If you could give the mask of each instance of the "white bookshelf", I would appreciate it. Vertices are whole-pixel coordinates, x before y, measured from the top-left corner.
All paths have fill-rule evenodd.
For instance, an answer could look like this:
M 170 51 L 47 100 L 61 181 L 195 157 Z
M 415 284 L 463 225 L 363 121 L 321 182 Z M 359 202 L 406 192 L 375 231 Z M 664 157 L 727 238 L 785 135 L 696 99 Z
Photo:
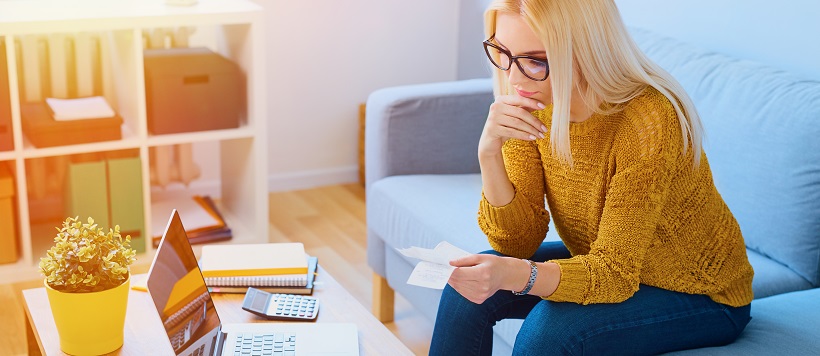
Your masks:
M 17 263 L 0 264 L 0 282 L 11 282 L 39 277 L 37 264 L 44 253 L 43 246 L 50 246 L 54 228 L 47 231 L 30 220 L 29 179 L 25 166 L 36 159 L 126 150 L 136 153 L 141 160 L 146 251 L 138 256 L 137 264 L 150 264 L 154 251 L 151 244 L 152 194 L 150 175 L 150 149 L 159 146 L 205 142 L 220 146 L 220 207 L 233 233 L 232 243 L 256 243 L 268 241 L 268 228 L 266 118 L 264 98 L 265 84 L 264 25 L 262 7 L 249 0 L 199 0 L 195 6 L 167 6 L 164 0 L 43 0 L 0 1 L 0 40 L 5 41 L 8 66 L 0 69 L 8 73 L 14 148 L 10 151 L 0 151 L 0 162 L 10 162 L 15 179 L 18 243 L 21 253 Z M 42 148 L 37 148 L 28 141 L 22 130 L 21 101 L 32 95 L 28 86 L 21 92 L 20 77 L 37 74 L 21 72 L 18 66 L 18 48 L 23 48 L 30 37 L 68 36 L 93 32 L 100 36 L 100 64 L 108 75 L 103 81 L 103 94 L 124 120 L 121 140 Z M 213 50 L 238 64 L 245 76 L 247 109 L 239 128 L 174 134 L 153 135 L 148 132 L 143 57 L 143 31 L 159 28 L 176 28 L 181 27 L 207 28 L 212 37 Z M 67 80 L 52 75 L 51 80 Z

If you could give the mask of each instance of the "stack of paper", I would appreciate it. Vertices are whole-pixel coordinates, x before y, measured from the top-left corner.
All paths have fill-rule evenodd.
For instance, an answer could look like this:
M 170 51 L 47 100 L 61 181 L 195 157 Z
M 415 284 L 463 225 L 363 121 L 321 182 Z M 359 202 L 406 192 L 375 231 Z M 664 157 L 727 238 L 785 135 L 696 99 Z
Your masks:
M 231 230 L 211 198 L 207 196 L 195 196 L 189 199 L 170 199 L 152 203 L 152 237 L 154 248 L 158 246 L 167 223 L 167 217 L 173 209 L 177 210 L 185 227 L 189 242 L 193 244 L 225 240 L 232 238 Z
M 115 116 L 116 114 L 103 97 L 98 96 L 84 98 L 68 99 L 46 98 L 45 100 L 52 114 L 52 117 L 57 121 L 64 121 L 86 119 L 110 118 Z

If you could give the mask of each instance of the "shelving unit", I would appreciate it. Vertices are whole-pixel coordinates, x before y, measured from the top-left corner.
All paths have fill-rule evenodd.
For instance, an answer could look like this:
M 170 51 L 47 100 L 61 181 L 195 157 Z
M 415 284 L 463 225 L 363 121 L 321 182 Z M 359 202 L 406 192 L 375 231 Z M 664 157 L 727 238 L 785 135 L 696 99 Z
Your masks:
M 233 232 L 232 243 L 267 242 L 268 236 L 266 117 L 264 98 L 264 28 L 262 7 L 249 0 L 199 0 L 195 6 L 167 6 L 164 0 L 106 0 L 46 1 L 32 0 L 27 1 L 0 1 L 0 40 L 5 41 L 7 66 L 0 69 L 8 73 L 11 107 L 0 110 L 10 110 L 14 145 L 13 151 L 0 151 L 0 162 L 10 162 L 16 185 L 17 236 L 21 254 L 17 262 L 0 265 L 0 281 L 6 282 L 38 277 L 37 263 L 53 237 L 54 226 L 45 229 L 31 219 L 29 186 L 32 177 L 27 175 L 27 167 L 40 159 L 67 159 L 72 155 L 126 151 L 137 155 L 141 161 L 143 201 L 146 235 L 151 235 L 152 203 L 150 176 L 150 149 L 161 146 L 203 142 L 218 142 L 220 153 L 221 191 L 220 208 Z M 237 63 L 245 77 L 247 109 L 239 128 L 174 134 L 154 135 L 148 132 L 143 57 L 143 33 L 157 28 L 174 28 L 191 27 L 213 29 L 214 38 L 212 50 Z M 29 74 L 17 61 L 32 37 L 67 36 L 88 33 L 99 34 L 99 50 L 103 71 L 102 94 L 123 119 L 121 140 L 42 148 L 33 146 L 25 136 L 22 128 L 21 105 L 30 97 L 43 96 L 20 84 L 21 78 Z M 145 237 L 146 253 L 138 256 L 137 264 L 149 264 L 154 255 L 150 236 Z

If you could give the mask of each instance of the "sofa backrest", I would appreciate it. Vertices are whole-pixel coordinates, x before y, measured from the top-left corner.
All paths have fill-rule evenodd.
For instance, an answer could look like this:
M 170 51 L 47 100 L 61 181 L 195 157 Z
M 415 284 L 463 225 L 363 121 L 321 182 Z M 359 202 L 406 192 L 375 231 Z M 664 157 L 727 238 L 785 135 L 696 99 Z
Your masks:
M 644 30 L 633 28 L 631 32 L 637 43 L 652 60 L 669 72 L 680 82 L 694 101 L 705 127 L 704 146 L 716 186 L 740 225 L 747 247 L 775 260 L 793 270 L 815 286 L 820 285 L 820 82 L 799 79 L 785 72 L 744 60 L 738 60 Z

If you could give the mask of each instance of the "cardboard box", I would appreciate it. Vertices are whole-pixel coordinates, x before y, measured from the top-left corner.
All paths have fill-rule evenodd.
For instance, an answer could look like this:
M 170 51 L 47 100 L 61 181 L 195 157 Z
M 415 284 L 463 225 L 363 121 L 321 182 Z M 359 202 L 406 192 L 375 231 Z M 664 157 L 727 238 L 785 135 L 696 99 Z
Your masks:
M 13 175 L 6 162 L 0 162 L 0 263 L 12 263 L 17 262 L 18 258 L 17 227 L 17 216 L 15 206 L 15 188 Z
M 21 107 L 22 125 L 24 133 L 31 143 L 38 147 L 50 147 L 121 139 L 123 119 L 119 117 L 62 121 L 54 120 L 45 103 L 23 103 Z
M 153 134 L 165 134 L 209 130 L 237 128 L 245 109 L 244 90 L 244 81 L 239 67 L 233 62 L 206 48 L 172 48 L 170 49 L 149 49 L 144 51 L 144 66 L 146 85 L 146 95 L 148 130 Z
M 10 91 L 8 77 L 8 70 L 6 58 L 6 51 L 4 39 L 0 36 L 0 151 L 8 151 L 13 150 L 13 133 L 11 125 Z

